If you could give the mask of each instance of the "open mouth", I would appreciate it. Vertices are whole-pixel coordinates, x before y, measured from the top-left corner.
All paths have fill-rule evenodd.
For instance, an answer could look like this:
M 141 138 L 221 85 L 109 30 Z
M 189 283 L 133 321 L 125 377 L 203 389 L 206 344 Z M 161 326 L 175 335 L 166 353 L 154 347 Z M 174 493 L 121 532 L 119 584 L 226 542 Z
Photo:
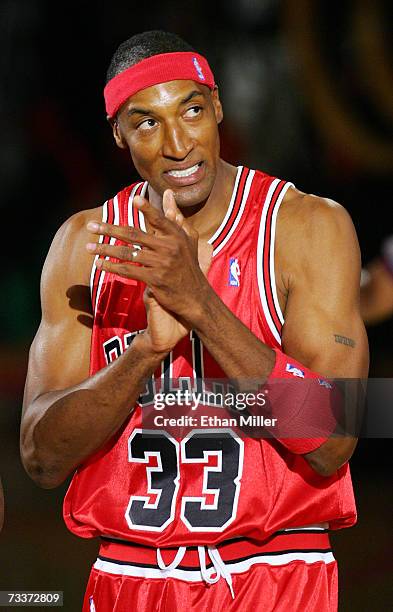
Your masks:
M 188 187 L 197 183 L 205 178 L 206 169 L 206 165 L 204 161 L 202 161 L 188 167 L 185 167 L 177 169 L 173 169 L 165 171 L 164 174 L 165 179 L 169 187 L 175 188 Z
M 194 174 L 198 171 L 202 164 L 202 162 L 199 162 L 199 163 L 192 166 L 188 168 L 181 170 L 171 170 L 166 172 L 167 175 L 176 178 L 185 178 L 190 176 Z

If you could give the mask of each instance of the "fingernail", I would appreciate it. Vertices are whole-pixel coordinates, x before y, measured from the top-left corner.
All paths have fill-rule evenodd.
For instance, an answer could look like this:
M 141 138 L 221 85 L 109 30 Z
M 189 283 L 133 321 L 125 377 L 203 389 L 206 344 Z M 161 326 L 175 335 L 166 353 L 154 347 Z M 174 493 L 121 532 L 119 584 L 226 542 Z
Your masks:
M 103 259 L 97 259 L 95 262 L 95 266 L 98 268 L 102 268 L 103 263 Z
M 92 252 L 95 251 L 96 247 L 96 243 L 88 243 L 87 242 L 86 247 L 87 250 Z
M 99 224 L 96 222 L 91 221 L 87 223 L 87 228 L 89 231 L 96 232 L 99 230 Z

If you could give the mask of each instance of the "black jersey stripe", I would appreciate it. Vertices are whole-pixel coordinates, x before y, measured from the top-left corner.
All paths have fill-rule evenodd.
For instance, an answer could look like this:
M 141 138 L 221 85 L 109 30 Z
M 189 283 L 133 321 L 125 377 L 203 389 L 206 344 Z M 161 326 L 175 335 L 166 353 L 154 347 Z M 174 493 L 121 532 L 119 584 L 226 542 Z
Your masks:
M 242 205 L 248 178 L 251 172 L 249 168 L 243 167 L 241 173 L 233 202 L 233 206 L 227 221 L 221 229 L 219 235 L 215 237 L 214 241 L 212 243 L 214 253 L 219 249 L 223 242 L 225 241 L 233 226 L 239 222 L 239 218 L 242 212 Z
M 330 530 L 326 528 L 319 529 L 319 528 L 295 528 L 287 531 L 285 530 L 280 530 L 271 534 L 263 544 L 279 536 L 290 536 L 294 534 L 322 534 L 327 532 Z M 157 550 L 157 546 L 139 543 L 132 541 L 114 538 L 107 536 L 100 536 L 101 541 L 133 547 L 145 548 L 153 550 Z M 216 548 L 220 548 L 237 543 L 245 542 L 248 543 L 249 539 L 242 537 L 235 537 L 215 544 Z M 162 549 L 167 550 L 177 551 L 180 546 L 166 546 Z M 187 545 L 187 550 L 197 550 L 199 546 L 195 545 Z

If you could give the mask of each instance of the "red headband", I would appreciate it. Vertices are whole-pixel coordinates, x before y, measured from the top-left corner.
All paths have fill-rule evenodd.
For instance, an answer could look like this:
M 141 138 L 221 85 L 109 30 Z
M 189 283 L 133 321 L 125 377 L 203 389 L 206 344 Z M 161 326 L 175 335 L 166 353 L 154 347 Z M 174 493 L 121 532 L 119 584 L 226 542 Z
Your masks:
M 176 80 L 191 80 L 207 86 L 212 90 L 215 86 L 214 77 L 207 61 L 203 56 L 193 52 L 175 52 L 156 55 L 141 61 L 120 73 L 108 82 L 104 90 L 104 95 L 107 115 L 112 118 L 124 102 L 131 96 L 139 91 L 160 83 Z

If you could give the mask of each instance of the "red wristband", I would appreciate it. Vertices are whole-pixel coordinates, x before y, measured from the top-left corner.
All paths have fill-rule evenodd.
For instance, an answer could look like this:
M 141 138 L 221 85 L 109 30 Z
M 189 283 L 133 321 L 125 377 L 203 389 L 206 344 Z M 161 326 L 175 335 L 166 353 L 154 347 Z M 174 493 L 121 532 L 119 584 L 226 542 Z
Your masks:
M 276 360 L 275 365 L 266 383 L 265 392 L 272 416 L 277 419 L 277 425 L 271 432 L 287 449 L 296 454 L 303 454 L 313 451 L 326 441 L 335 430 L 342 399 L 337 386 L 320 375 L 310 370 L 278 349 L 274 349 L 276 354 Z

